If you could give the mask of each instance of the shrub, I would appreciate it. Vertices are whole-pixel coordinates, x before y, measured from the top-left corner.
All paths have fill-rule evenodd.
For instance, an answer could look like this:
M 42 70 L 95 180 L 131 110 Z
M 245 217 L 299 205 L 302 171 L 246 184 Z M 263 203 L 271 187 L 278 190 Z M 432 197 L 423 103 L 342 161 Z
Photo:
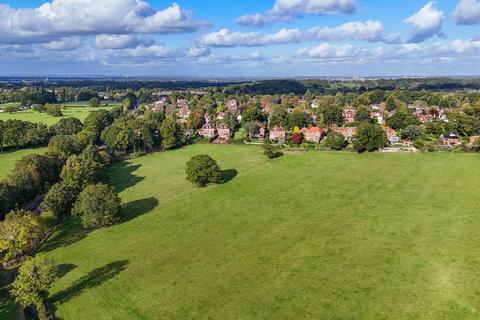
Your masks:
M 52 116 L 57 117 L 62 117 L 63 115 L 62 110 L 61 112 L 61 107 L 57 105 L 51 104 L 46 104 L 45 107 L 46 113 Z
M 118 196 L 112 188 L 104 184 L 99 183 L 94 185 L 88 185 L 80 194 L 74 205 L 72 214 L 80 217 L 83 228 L 97 228 L 111 225 L 117 222 L 119 218 L 118 217 L 121 207 L 121 202 Z
M 221 170 L 216 161 L 207 155 L 195 155 L 191 160 L 187 162 L 186 173 L 187 176 L 186 179 L 191 182 L 200 186 L 205 186 L 209 183 L 220 183 L 222 174 Z
M 340 133 L 334 132 L 336 131 L 332 131 L 327 134 L 327 135 L 324 141 L 323 145 L 328 148 L 334 150 L 341 150 L 347 146 L 348 142 L 346 141 L 344 136 Z
M 272 159 L 281 157 L 283 154 L 282 152 L 275 150 L 277 149 L 273 146 L 271 144 L 268 140 L 265 140 L 262 146 L 263 152 L 264 155 L 267 156 L 268 159 Z

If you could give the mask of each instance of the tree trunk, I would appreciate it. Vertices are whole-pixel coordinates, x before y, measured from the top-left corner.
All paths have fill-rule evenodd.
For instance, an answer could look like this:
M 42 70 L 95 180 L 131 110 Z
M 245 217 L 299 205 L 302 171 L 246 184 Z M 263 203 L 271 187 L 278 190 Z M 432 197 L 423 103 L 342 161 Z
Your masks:
M 47 309 L 44 302 L 42 301 L 36 305 L 37 312 L 40 320 L 50 320 L 50 317 Z

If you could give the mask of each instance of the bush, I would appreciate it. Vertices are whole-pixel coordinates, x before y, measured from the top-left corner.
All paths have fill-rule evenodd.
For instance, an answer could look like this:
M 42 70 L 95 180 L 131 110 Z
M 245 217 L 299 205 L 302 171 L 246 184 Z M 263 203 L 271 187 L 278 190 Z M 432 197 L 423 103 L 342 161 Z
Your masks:
M 276 148 L 270 144 L 271 143 L 267 140 L 265 140 L 263 146 L 262 144 L 263 153 L 268 159 L 272 159 L 281 157 L 284 154 L 281 152 L 276 150 Z
M 51 104 L 47 104 L 45 107 L 46 113 L 52 116 L 57 117 L 62 117 L 63 115 L 62 110 L 61 112 L 61 107 L 57 105 Z
M 340 133 L 334 132 L 336 131 L 332 131 L 327 134 L 327 136 L 323 142 L 323 146 L 333 150 L 341 150 L 347 146 L 348 142 L 346 141 L 344 136 Z
M 121 208 L 121 201 L 118 196 L 112 188 L 104 184 L 99 183 L 94 185 L 88 185 L 80 194 L 74 205 L 72 213 L 76 216 L 80 216 L 82 225 L 85 228 L 96 228 L 109 226 L 115 223 L 119 220 L 118 215 Z
M 216 161 L 207 155 L 195 155 L 191 160 L 187 162 L 186 173 L 187 176 L 186 179 L 191 182 L 199 186 L 205 186 L 209 183 L 220 183 L 222 175 L 221 170 Z

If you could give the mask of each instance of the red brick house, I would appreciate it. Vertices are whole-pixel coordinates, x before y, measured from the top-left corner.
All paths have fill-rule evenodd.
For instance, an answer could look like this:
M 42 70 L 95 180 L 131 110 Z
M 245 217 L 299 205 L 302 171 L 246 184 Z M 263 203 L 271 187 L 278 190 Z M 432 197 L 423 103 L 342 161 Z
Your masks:
M 449 148 L 457 146 L 459 146 L 462 144 L 457 134 L 444 134 L 440 136 L 439 143 L 441 147 Z
M 238 104 L 236 99 L 231 99 L 227 101 L 226 106 L 229 112 L 233 113 L 233 114 L 237 113 L 238 109 Z
M 208 123 L 207 123 L 202 126 L 202 127 L 198 132 L 199 135 L 206 138 L 212 138 L 216 136 L 217 136 L 217 130 L 212 124 Z
M 268 97 L 264 97 L 261 102 L 262 110 L 263 113 L 269 113 L 270 111 L 270 99 Z
M 261 124 L 259 124 L 256 129 L 253 133 L 250 133 L 250 138 L 255 139 L 264 139 L 266 134 L 266 130 L 265 125 Z
M 180 118 L 184 120 L 187 120 L 189 117 L 191 113 L 189 109 L 188 105 L 182 105 L 182 107 L 180 109 Z
M 307 128 L 305 127 L 301 129 L 301 133 L 303 134 L 305 140 L 313 142 L 318 143 L 323 139 L 325 135 L 325 131 L 323 128 L 315 127 Z
M 357 132 L 357 128 L 355 127 L 347 127 L 343 128 L 340 128 L 335 130 L 335 132 L 342 134 L 345 138 L 345 140 L 350 140 L 355 136 Z
M 216 117 L 216 120 L 224 120 L 226 116 L 224 112 L 219 112 Z
M 225 140 L 229 139 L 231 135 L 231 131 L 227 124 L 218 124 L 216 128 L 217 130 L 219 139 L 223 139 Z
M 285 141 L 286 137 L 286 132 L 284 128 L 280 126 L 276 125 L 275 125 L 270 131 L 269 139 L 272 141 Z
M 388 141 L 391 143 L 396 143 L 400 142 L 400 138 L 394 129 L 391 128 L 387 126 L 386 125 L 383 129 L 387 135 Z
M 151 110 L 154 112 L 164 112 L 165 108 L 165 102 L 161 100 L 160 101 L 156 101 L 154 104 L 153 108 Z
M 344 122 L 348 123 L 349 122 L 354 122 L 356 113 L 356 109 L 352 106 L 347 106 L 344 110 L 342 116 L 343 116 Z

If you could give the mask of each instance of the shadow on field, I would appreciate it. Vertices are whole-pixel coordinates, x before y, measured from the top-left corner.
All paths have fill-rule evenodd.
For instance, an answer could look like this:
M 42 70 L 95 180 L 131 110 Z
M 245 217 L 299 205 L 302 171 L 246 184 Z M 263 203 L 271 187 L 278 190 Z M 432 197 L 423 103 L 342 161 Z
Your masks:
M 222 184 L 226 183 L 232 180 L 238 175 L 238 171 L 234 169 L 229 169 L 225 170 L 222 170 L 222 174 L 221 183 Z
M 110 180 L 111 184 L 117 193 L 119 193 L 129 188 L 134 186 L 145 179 L 145 177 L 135 175 L 134 172 L 138 170 L 142 165 L 136 165 L 130 164 L 126 162 L 122 162 L 115 165 L 113 169 L 110 173 Z
M 85 238 L 89 231 L 83 228 L 78 218 L 72 217 L 66 222 L 58 228 L 45 244 L 41 248 L 40 252 L 48 252 L 60 247 L 65 247 L 77 242 Z
M 153 210 L 159 203 L 158 199 L 154 197 L 142 199 L 140 200 L 132 201 L 123 205 L 122 210 L 120 214 L 121 222 L 126 222 L 132 220 Z
M 77 265 L 68 263 L 64 264 L 61 264 L 56 266 L 56 274 L 57 278 L 61 278 L 71 271 L 77 267 Z
M 97 268 L 91 271 L 87 274 L 74 282 L 71 286 L 49 297 L 49 301 L 53 304 L 62 304 L 75 297 L 82 294 L 83 292 L 87 290 L 98 286 L 113 278 L 125 269 L 128 264 L 128 260 L 123 260 L 110 263 L 102 267 Z

